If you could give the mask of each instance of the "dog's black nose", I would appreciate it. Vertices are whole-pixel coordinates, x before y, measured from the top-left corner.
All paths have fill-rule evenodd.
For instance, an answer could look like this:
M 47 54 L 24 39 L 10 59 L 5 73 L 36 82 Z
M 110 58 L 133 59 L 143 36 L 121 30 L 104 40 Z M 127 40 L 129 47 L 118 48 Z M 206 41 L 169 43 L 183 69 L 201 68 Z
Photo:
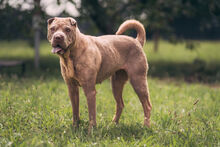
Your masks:
M 54 35 L 55 40 L 60 41 L 64 40 L 64 37 L 62 35 L 58 34 L 55 36 Z

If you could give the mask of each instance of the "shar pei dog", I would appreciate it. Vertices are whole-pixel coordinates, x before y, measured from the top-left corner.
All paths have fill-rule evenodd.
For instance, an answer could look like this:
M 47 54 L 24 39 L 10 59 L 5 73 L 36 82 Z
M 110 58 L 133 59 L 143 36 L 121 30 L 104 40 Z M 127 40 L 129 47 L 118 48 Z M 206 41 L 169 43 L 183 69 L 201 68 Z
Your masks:
M 115 35 L 105 35 L 97 37 L 95 36 L 86 35 L 80 32 L 75 19 L 69 17 L 63 18 L 56 17 L 48 19 L 48 39 L 51 44 L 53 53 L 58 55 L 60 59 L 61 74 L 68 88 L 68 91 L 72 106 L 73 118 L 73 124 L 78 126 L 79 118 L 79 87 L 82 87 L 83 90 L 87 99 L 89 118 L 89 131 L 94 126 L 96 126 L 96 92 L 95 85 L 110 77 L 111 77 L 112 89 L 116 104 L 116 111 L 112 121 L 118 124 L 124 105 L 122 95 L 123 88 L 127 80 L 129 80 L 142 105 L 144 113 L 144 125 L 150 127 L 150 114 L 152 107 L 150 100 L 147 78 L 148 65 L 146 56 L 143 50 L 143 46 L 146 39 L 145 29 L 141 23 L 135 20 L 127 20 L 121 25 Z M 129 29 L 136 29 L 138 37 L 134 38 L 121 34 Z

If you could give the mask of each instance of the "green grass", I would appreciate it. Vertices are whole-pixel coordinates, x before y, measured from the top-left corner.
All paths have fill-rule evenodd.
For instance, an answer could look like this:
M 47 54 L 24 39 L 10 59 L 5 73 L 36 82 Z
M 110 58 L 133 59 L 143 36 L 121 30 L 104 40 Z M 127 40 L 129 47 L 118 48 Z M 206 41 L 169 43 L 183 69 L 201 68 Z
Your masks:
M 126 84 L 123 94 L 125 106 L 118 126 L 110 122 L 115 112 L 115 103 L 112 94 L 109 80 L 104 81 L 101 85 L 97 85 L 97 128 L 93 129 L 92 134 L 88 136 L 88 112 L 85 95 L 80 90 L 80 115 L 81 121 L 78 129 L 72 127 L 72 112 L 66 86 L 62 79 L 59 69 L 59 62 L 56 56 L 51 54 L 49 45 L 45 42 L 41 45 L 41 71 L 34 71 L 32 68 L 33 49 L 25 43 L 21 41 L 15 41 L 13 42 L 1 42 L 0 53 L 0 59 L 24 59 L 28 61 L 27 66 L 27 70 L 24 76 L 18 75 L 19 69 L 5 69 L 1 72 L 0 81 L 0 146 L 220 146 L 220 119 L 219 114 L 220 102 L 220 88 L 218 79 L 215 83 L 204 84 L 199 82 L 193 83 L 188 83 L 174 74 L 174 77 L 168 78 L 161 80 L 161 76 L 154 76 L 152 71 L 148 79 L 152 104 L 153 106 L 151 118 L 152 125 L 150 129 L 143 126 L 143 111 L 140 103 L 130 84 Z M 198 58 L 197 53 L 185 49 L 184 44 L 173 45 L 163 41 L 160 45 L 160 49 L 158 53 L 152 52 L 152 42 L 149 42 L 145 48 L 151 68 L 150 70 L 163 71 L 170 70 L 165 68 L 153 69 L 152 68 L 157 68 L 158 63 L 164 64 L 164 62 L 176 65 L 185 64 L 193 64 L 194 60 Z M 197 50 L 201 56 L 198 56 L 207 64 L 215 62 L 218 64 L 220 59 L 218 52 L 219 42 L 201 42 Z
M 183 43 L 174 44 L 168 43 L 170 42 L 161 41 L 159 48 L 159 52 L 155 53 L 153 50 L 153 42 L 147 42 L 145 49 L 150 65 L 149 75 L 153 77 L 167 78 L 168 77 L 182 79 L 189 82 L 215 83 L 215 82 L 219 83 L 220 79 L 220 41 L 194 41 L 195 47 L 197 47 L 193 50 L 186 49 L 186 43 L 182 42 Z
M 149 61 L 153 62 L 154 61 L 163 61 L 167 62 L 167 61 L 171 62 L 180 63 L 182 62 L 191 63 L 196 59 L 198 58 L 205 61 L 205 62 L 210 63 L 216 62 L 220 63 L 220 54 L 219 56 L 220 48 L 220 42 L 218 41 L 193 41 L 193 42 L 195 45 L 195 50 L 192 50 L 186 49 L 186 43 L 184 42 L 175 44 L 171 44 L 171 43 L 165 41 L 161 41 L 159 45 L 159 52 L 157 53 L 156 54 L 153 50 L 153 42 L 147 42 L 145 49 L 148 50 L 149 54 L 148 57 Z

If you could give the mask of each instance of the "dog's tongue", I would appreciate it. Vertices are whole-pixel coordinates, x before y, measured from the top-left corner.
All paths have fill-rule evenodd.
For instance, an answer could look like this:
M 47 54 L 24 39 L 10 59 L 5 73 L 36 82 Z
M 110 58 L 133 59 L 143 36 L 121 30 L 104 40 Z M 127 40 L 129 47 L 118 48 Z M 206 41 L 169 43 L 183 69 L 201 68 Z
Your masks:
M 59 51 L 62 55 L 63 51 L 62 48 L 58 47 L 55 47 L 50 51 L 55 54 L 55 53 L 59 53 Z

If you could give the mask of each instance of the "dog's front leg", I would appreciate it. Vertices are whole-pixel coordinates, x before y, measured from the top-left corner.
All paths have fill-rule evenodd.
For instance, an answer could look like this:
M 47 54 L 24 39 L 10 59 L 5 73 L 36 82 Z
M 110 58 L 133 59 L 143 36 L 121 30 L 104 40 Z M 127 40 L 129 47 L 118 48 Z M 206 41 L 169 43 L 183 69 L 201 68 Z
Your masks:
M 73 118 L 73 124 L 74 126 L 78 126 L 79 120 L 79 90 L 78 86 L 74 83 L 75 82 L 71 80 L 67 82 L 68 89 L 69 95 L 71 102 L 72 106 Z
M 88 107 L 89 117 L 89 134 L 90 132 L 94 125 L 95 127 L 96 125 L 96 96 L 95 83 L 91 82 L 87 82 L 86 84 L 82 85 L 82 87 L 86 96 L 87 100 Z

